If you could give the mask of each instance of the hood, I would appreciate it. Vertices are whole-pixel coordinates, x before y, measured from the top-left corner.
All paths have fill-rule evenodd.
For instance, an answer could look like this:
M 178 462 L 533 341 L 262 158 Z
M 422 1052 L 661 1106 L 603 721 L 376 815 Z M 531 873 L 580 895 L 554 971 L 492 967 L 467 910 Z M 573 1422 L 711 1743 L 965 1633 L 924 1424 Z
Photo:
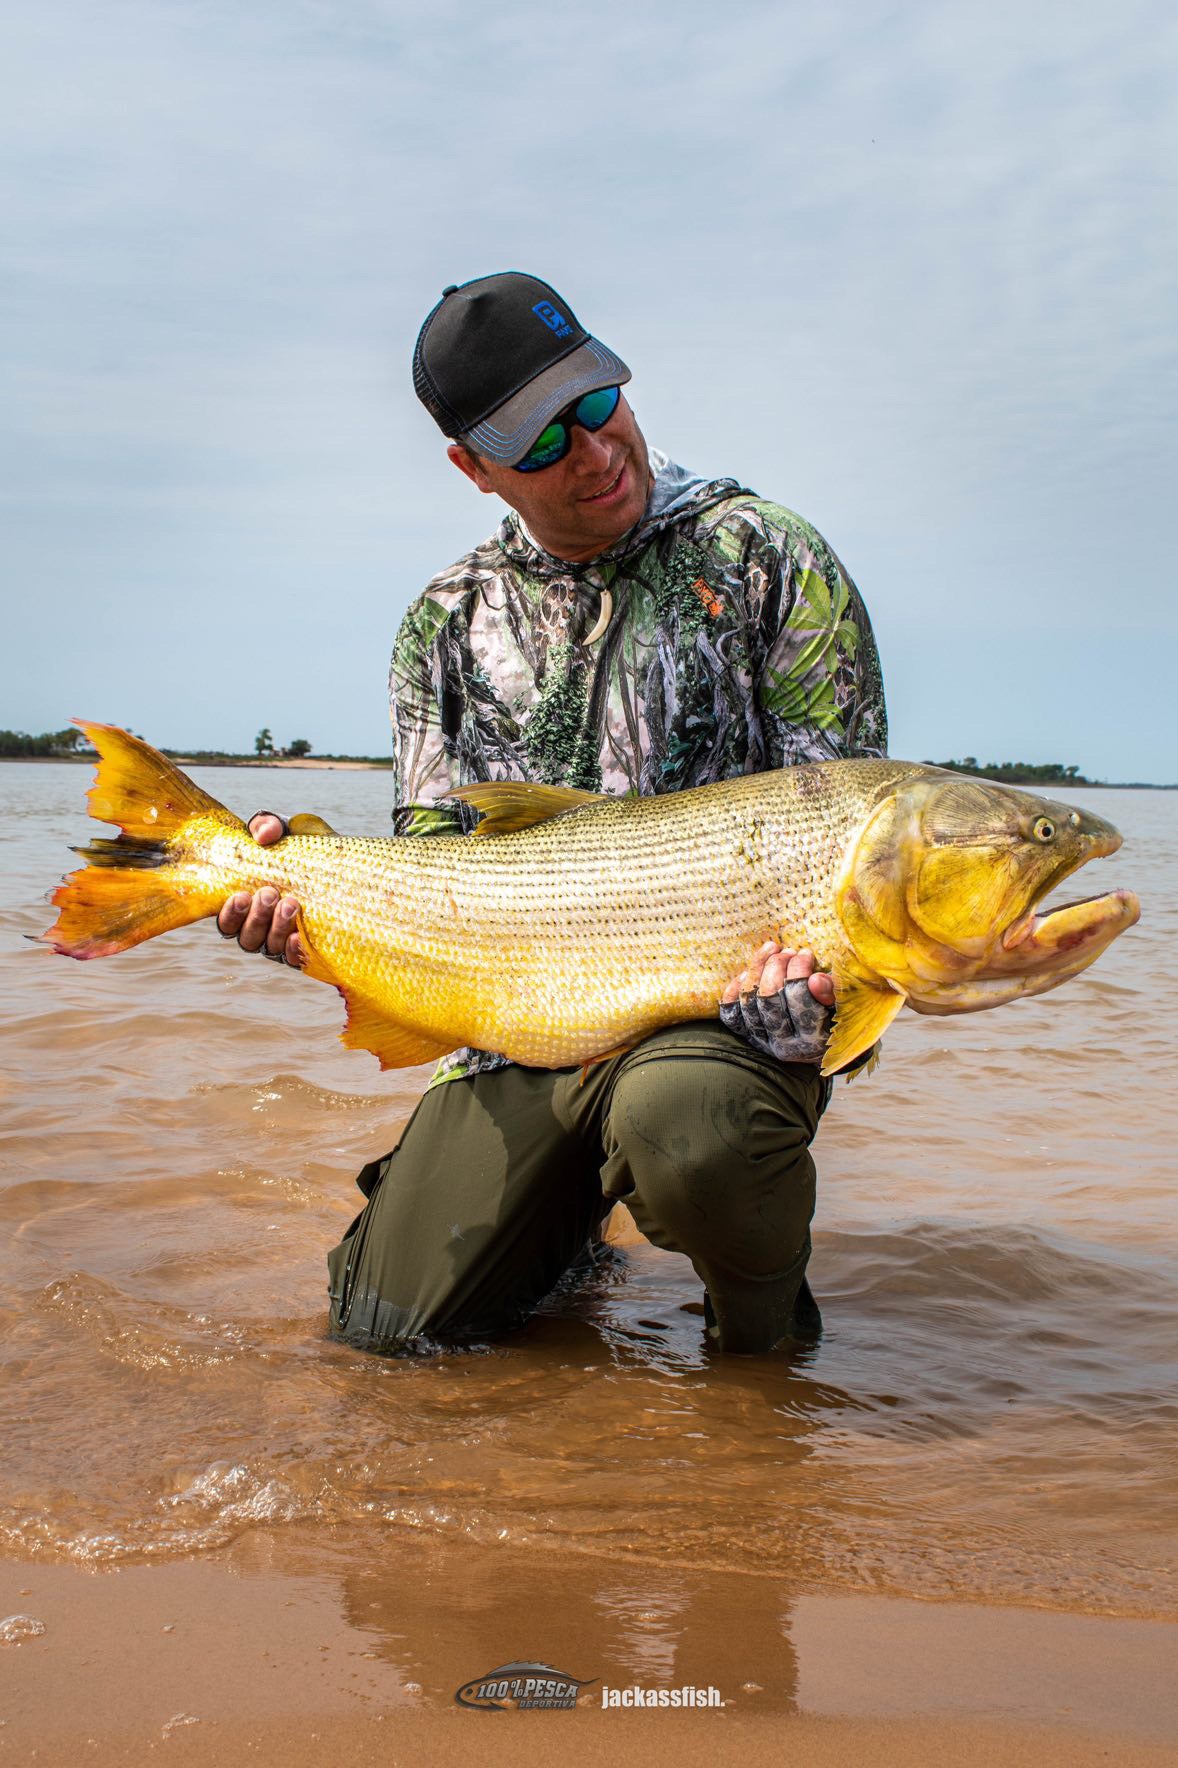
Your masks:
M 591 571 L 607 560 L 619 563 L 632 553 L 642 549 L 656 534 L 689 516 L 698 515 L 717 504 L 740 494 L 755 495 L 732 478 L 706 479 L 671 461 L 663 451 L 652 448 L 649 455 L 654 481 L 644 514 L 637 524 L 610 547 L 592 559 L 576 564 L 552 556 L 534 540 L 514 510 L 504 518 L 494 538 L 513 565 L 535 574 L 569 576 Z

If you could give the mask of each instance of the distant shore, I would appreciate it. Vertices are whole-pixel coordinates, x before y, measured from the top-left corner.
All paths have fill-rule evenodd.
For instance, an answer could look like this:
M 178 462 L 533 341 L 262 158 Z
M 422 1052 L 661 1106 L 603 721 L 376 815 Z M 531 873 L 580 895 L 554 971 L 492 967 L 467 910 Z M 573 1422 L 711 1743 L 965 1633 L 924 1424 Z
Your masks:
M 172 760 L 182 767 L 235 767 L 354 771 L 372 770 L 379 771 L 392 768 L 392 759 L 336 757 L 265 757 L 188 755 L 163 751 Z M 96 764 L 97 756 L 92 753 L 51 755 L 0 755 L 0 762 L 15 762 L 38 765 L 46 763 Z
M 338 771 L 379 771 L 393 767 L 392 757 L 387 758 L 252 756 L 204 754 L 191 755 L 170 751 L 161 751 L 182 767 L 225 767 Z M 1138 790 L 1165 791 L 1178 790 L 1178 782 L 1076 780 L 1056 781 L 1022 780 L 977 772 L 970 776 L 1037 792 L 1049 797 L 1054 789 Z M 51 763 L 96 763 L 96 755 L 83 753 L 47 756 L 0 755 L 0 762 Z
M 391 758 L 386 761 L 372 758 L 326 757 L 214 757 L 177 755 L 169 753 L 169 758 L 184 766 L 218 766 L 324 770 L 385 770 L 393 765 Z

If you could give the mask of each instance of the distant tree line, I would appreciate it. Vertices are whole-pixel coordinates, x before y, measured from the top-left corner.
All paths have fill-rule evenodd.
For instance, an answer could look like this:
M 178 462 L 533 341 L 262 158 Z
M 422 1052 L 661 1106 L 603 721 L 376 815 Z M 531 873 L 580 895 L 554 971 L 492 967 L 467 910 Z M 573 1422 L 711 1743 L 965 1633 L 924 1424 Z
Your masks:
M 313 746 L 310 741 L 304 738 L 293 739 L 285 749 L 276 749 L 269 728 L 263 727 L 258 733 L 255 739 L 255 753 L 260 757 L 268 757 L 276 755 L 298 758 L 302 758 L 311 754 Z
M 7 730 L 0 730 L 0 757 L 49 757 L 67 755 L 89 750 L 90 746 L 84 741 L 81 731 L 74 727 L 59 731 L 35 735 Z
M 925 763 L 958 772 L 1015 784 L 1091 785 L 1096 784 L 1080 773 L 1076 765 L 1066 765 L 1054 762 L 1038 764 L 1020 761 L 980 764 L 974 756 L 968 756 L 962 759 Z
M 36 735 L 0 729 L 0 758 L 53 757 L 93 754 L 92 746 L 78 728 L 71 728 Z M 312 754 L 313 745 L 306 738 L 295 738 L 284 748 L 275 748 L 269 731 L 264 729 L 255 740 L 255 753 L 260 757 L 282 757 L 302 758 Z M 227 755 L 225 751 L 165 750 L 164 754 L 214 758 Z
M 1013 784 L 1095 785 L 1080 772 L 1077 766 L 1057 763 L 997 762 L 979 763 L 974 756 L 925 764 Z M 91 747 L 77 728 L 71 728 L 37 735 L 0 729 L 0 758 L 65 756 L 91 752 Z M 255 754 L 261 759 L 279 756 L 302 758 L 312 753 L 312 743 L 304 738 L 295 738 L 283 749 L 275 748 L 269 728 L 262 727 L 255 739 Z M 164 754 L 189 756 L 192 760 L 245 759 L 222 751 L 164 750 Z M 364 759 L 387 763 L 387 756 Z M 350 759 L 332 755 L 323 759 Z

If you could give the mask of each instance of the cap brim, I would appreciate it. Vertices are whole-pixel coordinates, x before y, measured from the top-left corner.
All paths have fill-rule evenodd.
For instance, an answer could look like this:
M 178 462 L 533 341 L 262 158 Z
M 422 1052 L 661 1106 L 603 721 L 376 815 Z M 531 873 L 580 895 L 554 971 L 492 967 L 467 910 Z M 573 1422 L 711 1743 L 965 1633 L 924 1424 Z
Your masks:
M 523 389 L 459 439 L 475 451 L 496 462 L 513 466 L 522 459 L 554 416 L 585 393 L 628 382 L 632 374 L 624 362 L 593 337 L 533 379 Z

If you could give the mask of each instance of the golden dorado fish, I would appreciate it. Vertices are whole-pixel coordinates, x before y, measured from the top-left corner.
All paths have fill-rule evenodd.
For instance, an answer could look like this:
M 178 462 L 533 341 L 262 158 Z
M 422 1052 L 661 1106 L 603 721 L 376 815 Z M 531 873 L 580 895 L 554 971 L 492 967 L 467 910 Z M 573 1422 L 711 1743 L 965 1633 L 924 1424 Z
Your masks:
M 101 754 L 89 814 L 122 832 L 79 850 L 89 862 L 55 892 L 59 920 L 44 937 L 63 955 L 100 958 L 217 912 L 231 894 L 269 886 L 298 898 L 307 974 L 338 987 L 348 1007 L 343 1042 L 375 1053 L 385 1068 L 422 1063 L 463 1045 L 498 1051 L 523 1064 L 554 1068 L 594 1061 L 678 1021 L 718 1017 L 720 993 L 765 940 L 812 951 L 834 978 L 837 1009 L 822 1072 L 837 1071 L 873 1045 L 905 1003 L 926 1014 L 966 1013 L 1048 990 L 1083 970 L 1140 915 L 1137 897 L 1124 889 L 1040 914 L 1035 905 L 1086 861 L 1116 852 L 1122 838 L 1108 822 L 1067 805 L 928 766 L 889 760 L 846 760 L 758 774 L 659 797 L 607 798 L 563 788 L 508 783 L 472 786 L 453 793 L 483 814 L 474 836 L 355 838 L 337 834 L 316 818 L 296 818 L 280 843 L 260 848 L 241 821 L 150 746 L 116 727 L 78 722 Z

